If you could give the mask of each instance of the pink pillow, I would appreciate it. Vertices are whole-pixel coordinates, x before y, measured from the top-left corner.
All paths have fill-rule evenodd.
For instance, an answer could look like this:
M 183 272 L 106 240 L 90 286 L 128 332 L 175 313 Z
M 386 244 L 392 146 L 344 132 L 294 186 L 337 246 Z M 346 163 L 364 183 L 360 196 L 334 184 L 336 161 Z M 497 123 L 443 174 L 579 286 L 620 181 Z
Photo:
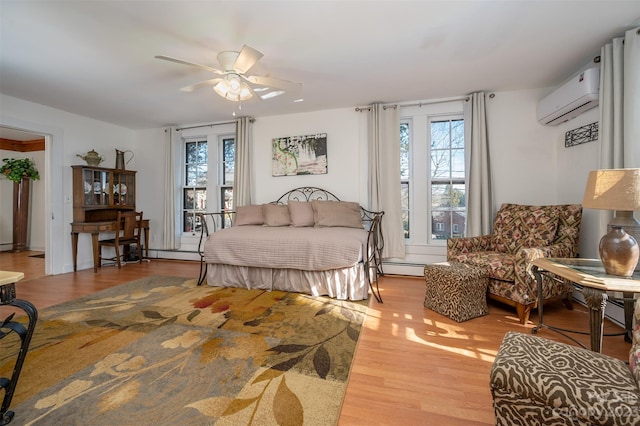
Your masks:
M 344 227 L 363 228 L 361 217 L 361 212 L 359 204 L 354 202 L 330 201 L 326 201 L 312 200 L 311 202 L 314 213 L 314 221 L 316 227 Z
M 264 222 L 262 205 L 250 205 L 246 206 L 240 206 L 236 207 L 235 226 L 250 225 L 262 225 Z
M 288 203 L 288 207 L 290 216 L 291 226 L 298 227 L 305 227 L 314 226 L 314 215 L 312 206 L 310 202 L 305 202 L 289 200 Z
M 290 222 L 290 218 L 289 211 L 287 205 L 270 204 L 264 204 L 263 209 L 264 225 L 276 227 L 281 226 L 289 226 Z

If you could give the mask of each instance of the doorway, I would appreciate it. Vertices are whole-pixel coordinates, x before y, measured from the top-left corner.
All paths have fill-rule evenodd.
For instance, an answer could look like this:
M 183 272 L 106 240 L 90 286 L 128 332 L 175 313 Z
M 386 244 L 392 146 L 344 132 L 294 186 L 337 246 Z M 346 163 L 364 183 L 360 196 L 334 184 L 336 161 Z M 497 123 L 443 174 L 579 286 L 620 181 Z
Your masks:
M 39 182 L 32 182 L 29 202 L 28 247 L 27 253 L 13 253 L 10 259 L 5 255 L 3 259 L 3 269 L 7 269 L 9 264 L 15 264 L 15 259 L 21 259 L 30 256 L 44 259 L 46 255 L 46 248 L 45 233 L 46 219 L 44 215 L 45 197 L 44 190 L 46 186 L 45 153 L 45 135 L 30 132 L 6 127 L 0 127 L 0 158 L 23 157 L 30 158 L 36 163 L 36 167 L 40 174 Z M 0 211 L 2 218 L 0 222 L 0 243 L 2 243 L 2 250 L 6 251 L 13 236 L 13 203 L 9 202 L 1 204 Z M 0 185 L 0 194 L 2 199 L 11 200 L 13 196 L 13 182 L 3 179 Z M 35 261 L 27 262 L 30 269 L 36 268 L 29 273 L 40 277 L 45 274 L 45 261 Z

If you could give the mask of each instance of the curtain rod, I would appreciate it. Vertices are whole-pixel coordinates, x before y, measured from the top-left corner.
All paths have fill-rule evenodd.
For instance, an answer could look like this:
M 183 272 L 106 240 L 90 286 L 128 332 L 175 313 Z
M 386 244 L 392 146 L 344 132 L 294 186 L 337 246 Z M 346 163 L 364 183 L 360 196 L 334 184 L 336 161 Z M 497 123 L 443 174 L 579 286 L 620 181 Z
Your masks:
M 235 124 L 238 122 L 236 121 L 228 121 L 230 122 L 226 122 L 212 123 L 200 125 L 187 127 L 177 128 L 174 130 L 179 131 L 191 129 L 207 127 L 211 127 L 219 125 Z M 255 122 L 255 118 L 251 118 L 250 121 L 251 123 Z
M 420 107 L 433 104 L 452 102 L 462 100 L 467 101 L 471 98 L 468 96 L 460 96 L 462 97 L 451 98 L 444 100 L 440 100 L 426 101 L 417 103 L 409 104 L 383 104 L 383 109 L 401 107 L 409 107 L 416 106 Z M 372 108 L 369 105 L 364 107 L 356 107 L 355 111 L 359 112 L 364 111 L 368 111 Z

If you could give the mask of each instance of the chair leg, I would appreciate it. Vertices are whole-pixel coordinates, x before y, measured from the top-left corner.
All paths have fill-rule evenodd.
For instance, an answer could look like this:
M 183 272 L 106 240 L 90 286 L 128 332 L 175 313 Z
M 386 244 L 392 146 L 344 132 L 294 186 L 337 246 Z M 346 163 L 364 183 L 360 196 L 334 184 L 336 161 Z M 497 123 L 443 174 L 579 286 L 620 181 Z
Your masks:
M 524 325 L 529 321 L 530 314 L 534 304 L 530 304 L 526 305 L 519 303 L 517 303 L 516 306 L 517 314 L 519 318 L 520 323 Z
M 571 310 L 573 310 L 573 301 L 572 294 L 570 293 L 563 298 L 563 303 L 566 309 Z
M 121 264 L 120 253 L 119 246 L 117 245 L 115 245 L 115 249 L 117 265 L 120 270 L 121 268 Z

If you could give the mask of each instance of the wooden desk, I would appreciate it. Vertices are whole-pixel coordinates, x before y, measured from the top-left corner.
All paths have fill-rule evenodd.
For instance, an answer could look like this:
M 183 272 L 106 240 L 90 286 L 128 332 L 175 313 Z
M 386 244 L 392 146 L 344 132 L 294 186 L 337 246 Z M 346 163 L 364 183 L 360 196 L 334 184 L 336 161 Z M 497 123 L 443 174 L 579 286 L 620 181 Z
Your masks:
M 640 293 L 640 274 L 636 272 L 632 277 L 627 278 L 605 274 L 601 260 L 572 258 L 561 259 L 547 258 L 537 258 L 532 263 L 532 271 L 538 283 L 539 300 L 543 300 L 542 293 L 542 275 L 550 273 L 579 285 L 573 287 L 584 295 L 589 311 L 589 330 L 591 350 L 597 352 L 601 352 L 602 344 L 604 315 L 608 298 L 624 301 L 626 335 L 631 330 L 634 304 L 634 293 Z M 543 304 L 538 303 L 539 324 L 531 331 L 535 334 L 542 328 L 547 328 L 560 333 L 582 346 L 582 344 L 565 333 L 572 333 L 587 334 L 582 332 L 555 327 L 544 323 L 543 318 Z
M 77 271 L 77 259 L 78 237 L 79 233 L 90 233 L 92 238 L 92 243 L 94 266 L 94 272 L 97 272 L 99 265 L 99 259 L 100 255 L 99 250 L 99 241 L 98 237 L 100 232 L 114 232 L 116 227 L 116 221 L 94 221 L 90 222 L 71 222 L 72 248 L 74 271 Z M 143 232 L 145 255 L 144 257 L 148 258 L 149 250 L 149 219 L 143 219 L 141 225 Z

